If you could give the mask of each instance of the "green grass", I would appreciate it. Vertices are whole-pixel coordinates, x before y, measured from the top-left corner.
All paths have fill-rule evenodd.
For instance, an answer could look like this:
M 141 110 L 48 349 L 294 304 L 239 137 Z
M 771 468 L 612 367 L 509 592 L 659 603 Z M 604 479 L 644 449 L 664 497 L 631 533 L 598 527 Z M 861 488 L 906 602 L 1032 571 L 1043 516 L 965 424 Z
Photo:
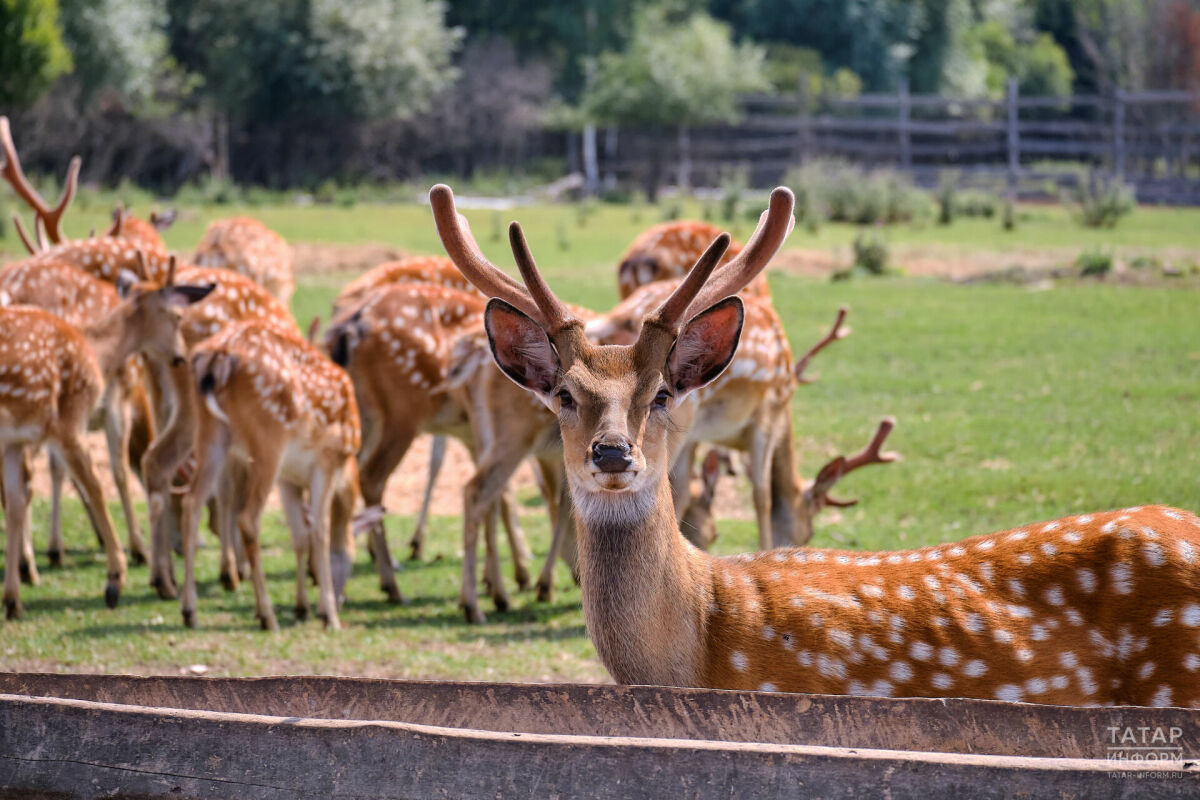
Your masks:
M 809 477 L 832 453 L 861 448 L 882 416 L 893 413 L 900 422 L 888 445 L 905 456 L 897 465 L 871 468 L 848 478 L 840 493 L 861 498 L 860 505 L 818 523 L 815 545 L 878 548 L 917 546 L 1071 513 L 1156 502 L 1200 510 L 1200 334 L 1196 291 L 1076 283 L 1038 292 L 1010 285 L 958 285 L 901 278 L 832 283 L 776 273 L 771 279 L 776 304 L 797 350 L 825 331 L 838 305 L 850 305 L 854 334 L 819 357 L 812 370 L 821 380 L 798 390 L 793 404 L 801 472 Z M 329 673 L 496 680 L 602 680 L 605 676 L 586 637 L 577 591 L 560 565 L 554 603 L 540 606 L 530 593 L 514 594 L 514 611 L 490 614 L 487 626 L 467 627 L 457 609 L 460 551 L 458 519 L 436 518 L 426 564 L 406 565 L 399 577 L 409 605 L 385 606 L 366 553 L 360 550 L 339 634 L 325 634 L 316 622 L 294 624 L 291 609 L 294 561 L 278 511 L 266 514 L 266 570 L 283 631 L 267 636 L 253 624 L 250 586 L 230 596 L 216 583 L 216 547 L 210 536 L 200 558 L 199 630 L 182 628 L 177 604 L 158 601 L 148 588 L 146 568 L 131 569 L 129 587 L 115 612 L 102 608 L 103 564 L 77 502 L 68 502 L 69 568 L 51 572 L 39 555 L 44 584 L 21 591 L 27 612 L 24 621 L 3 624 L 3 668 L 169 672 L 204 663 L 212 674 Z M 568 299 L 602 308 L 614 298 L 613 263 L 636 231 L 657 219 L 652 210 L 601 206 L 582 228 L 570 209 L 522 209 L 502 215 L 524 219 L 535 252 L 553 284 Z M 254 209 L 256 214 L 290 238 L 313 241 L 382 241 L 421 251 L 437 251 L 427 209 L 400 207 Z M 1085 231 L 1068 224 L 1051 209 L 1031 209 L 1048 219 L 1022 225 L 1014 245 L 1196 247 L 1200 211 L 1144 209 L 1115 231 Z M 987 248 L 1008 241 L 996 224 L 963 222 L 948 229 L 897 229 L 897 239 L 971 244 Z M 326 312 L 337 282 L 315 277 L 302 281 L 293 305 L 300 320 Z M 752 523 L 722 520 L 717 552 L 748 550 L 756 540 Z M 493 240 L 491 212 L 470 213 L 475 233 L 493 258 L 508 265 L 504 242 Z M 545 552 L 548 526 L 531 503 L 523 520 L 537 555 Z M 176 248 L 195 241 L 203 218 L 198 211 L 169 237 Z M 394 549 L 401 553 L 412 522 L 393 516 L 388 523 Z M 44 548 L 47 505 L 40 501 L 33 515 L 39 550 Z M 854 231 L 830 227 L 821 233 L 822 247 Z M 564 225 L 570 248 L 556 243 Z

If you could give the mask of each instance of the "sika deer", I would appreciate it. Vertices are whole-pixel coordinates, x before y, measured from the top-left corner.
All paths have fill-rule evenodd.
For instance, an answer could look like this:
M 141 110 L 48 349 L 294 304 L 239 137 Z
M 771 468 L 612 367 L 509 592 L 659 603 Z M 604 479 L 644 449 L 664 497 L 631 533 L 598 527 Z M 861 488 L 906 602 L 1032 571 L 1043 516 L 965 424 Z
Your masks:
M 21 616 L 18 575 L 20 551 L 26 532 L 29 497 L 24 465 L 26 448 L 48 444 L 61 455 L 79 488 L 91 520 L 105 546 L 108 571 L 105 599 L 110 608 L 116 605 L 125 579 L 126 561 L 116 536 L 89 456 L 82 439 L 89 416 L 99 400 L 105 383 L 112 381 L 132 354 L 143 352 L 154 362 L 182 359 L 184 351 L 179 331 L 179 306 L 195 302 L 210 293 L 212 286 L 175 285 L 172 280 L 162 288 L 141 282 L 126 289 L 123 302 L 102 318 L 80 331 L 47 311 L 22 306 L 0 309 L 0 373 L 0 441 L 3 445 L 3 474 L 8 536 L 4 602 L 9 619 Z
M 697 550 L 678 534 L 668 478 L 672 440 L 680 435 L 671 417 L 681 398 L 716 378 L 735 354 L 743 316 L 741 299 L 732 295 L 756 275 L 783 241 L 791 219 L 792 194 L 779 188 L 753 239 L 735 260 L 713 273 L 729 239 L 719 236 L 678 288 L 646 323 L 633 346 L 594 346 L 538 273 L 518 225 L 509 231 L 524 287 L 486 261 L 457 218 L 450 189 L 438 185 L 431 193 L 439 234 L 456 263 L 491 299 L 484 316 L 494 356 L 503 371 L 554 409 L 561 429 L 570 490 L 577 510 L 583 604 L 590 636 L 603 663 L 618 682 L 753 690 L 1030 700 L 1060 704 L 1200 705 L 1200 566 L 1200 517 L 1158 506 L 1070 517 L 908 552 L 860 553 L 795 548 L 719 559 Z
M 646 230 L 636 238 L 622 259 L 618 269 L 618 287 L 621 300 L 625 300 L 639 288 L 653 282 L 674 280 L 683 278 L 714 238 L 721 233 L 720 229 L 707 223 L 692 221 L 675 221 L 656 225 Z M 745 294 L 769 299 L 770 293 L 765 276 L 759 276 L 745 289 Z M 723 262 L 733 258 L 743 247 L 733 239 L 723 258 Z
M 291 249 L 281 236 L 253 218 L 237 217 L 210 222 L 192 258 L 197 266 L 225 268 L 246 276 L 264 288 L 286 308 L 294 291 L 293 260 Z

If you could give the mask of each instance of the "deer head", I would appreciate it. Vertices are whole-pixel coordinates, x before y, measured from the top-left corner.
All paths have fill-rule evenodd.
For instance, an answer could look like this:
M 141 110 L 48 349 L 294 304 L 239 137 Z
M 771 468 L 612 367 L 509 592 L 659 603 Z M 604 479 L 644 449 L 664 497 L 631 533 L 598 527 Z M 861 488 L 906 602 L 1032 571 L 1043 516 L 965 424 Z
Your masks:
M 673 419 L 672 412 L 691 393 L 718 377 L 735 354 L 743 320 L 743 303 L 734 295 L 764 268 L 791 230 L 793 198 L 788 189 L 776 189 L 751 241 L 739 255 L 713 273 L 730 243 L 728 234 L 717 236 L 683 281 L 647 319 L 633 345 L 594 345 L 586 338 L 583 323 L 550 290 L 538 270 L 519 224 L 510 225 L 510 242 L 524 287 L 485 259 L 463 218 L 457 214 L 450 188 L 437 185 L 430 194 L 439 235 L 454 264 L 490 299 L 485 314 L 485 326 L 495 362 L 510 379 L 532 392 L 557 415 L 563 439 L 565 463 L 573 494 L 584 515 L 623 516 L 629 511 L 647 511 L 659 486 L 666 486 L 669 456 L 685 432 Z

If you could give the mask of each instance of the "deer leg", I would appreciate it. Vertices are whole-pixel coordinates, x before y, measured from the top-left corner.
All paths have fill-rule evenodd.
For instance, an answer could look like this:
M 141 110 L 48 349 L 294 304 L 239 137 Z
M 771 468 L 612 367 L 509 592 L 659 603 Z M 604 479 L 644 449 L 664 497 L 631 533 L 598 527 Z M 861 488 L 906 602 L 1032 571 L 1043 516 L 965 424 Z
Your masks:
M 217 485 L 231 445 L 230 428 L 207 416 L 202 422 L 197 434 L 197 465 L 190 486 L 181 503 L 181 536 L 184 560 L 184 584 L 181 596 L 181 612 L 184 624 L 188 627 L 195 627 L 198 602 L 195 575 L 195 560 L 199 534 L 200 514 Z
M 51 567 L 63 567 L 65 552 L 62 528 L 62 493 L 66 470 L 65 466 L 57 455 L 52 451 L 48 454 L 49 470 L 51 485 L 51 509 L 49 527 L 48 558 Z
M 800 497 L 799 482 L 796 471 L 790 419 L 777 441 L 772 454 L 771 467 L 771 517 L 773 543 L 776 547 L 787 546 L 805 546 L 811 536 L 811 527 L 808 536 L 801 535 L 796 516 Z
M 778 545 L 772 541 L 771 523 L 771 484 L 768 470 L 774 447 L 774 438 L 769 431 L 756 428 L 751 437 L 749 472 L 759 537 L 759 550 L 768 550 Z
M 669 477 L 677 522 L 681 521 L 691 500 L 691 483 L 697 443 L 689 442 L 682 448 L 672 465 Z
M 508 539 L 514 567 L 514 578 L 520 590 L 528 589 L 530 585 L 529 561 L 533 558 L 519 521 L 519 516 L 517 512 L 511 491 L 505 491 L 500 500 L 500 509 L 501 517 Z
M 239 488 L 235 476 L 234 459 L 227 459 L 219 480 L 219 488 L 214 497 L 214 507 L 210 518 L 216 526 L 220 543 L 220 582 L 226 591 L 236 591 L 241 580 L 240 538 L 236 529 L 236 514 L 239 506 L 238 501 Z
M 278 631 L 279 627 L 268 593 L 261 557 L 259 542 L 259 529 L 261 516 L 278 468 L 278 455 L 273 459 L 251 458 L 255 468 L 249 471 L 246 500 L 238 515 L 238 526 L 242 536 L 245 553 L 250 563 L 251 577 L 255 592 L 256 616 L 264 630 Z
M 389 429 L 388 434 L 360 465 L 360 485 L 365 507 L 370 507 L 381 503 L 386 481 L 408 450 L 417 432 L 416 425 L 407 425 L 400 429 Z M 391 554 L 387 544 L 384 524 L 382 520 L 376 525 L 371 527 L 369 544 L 379 572 L 381 588 L 392 603 L 402 603 L 403 598 L 398 586 Z
M 19 599 L 20 583 L 20 561 L 23 544 L 23 532 L 26 527 L 29 497 L 29 487 L 25 479 L 25 447 L 10 443 L 3 448 L 3 478 L 6 533 L 5 578 L 3 601 L 7 620 L 20 619 L 23 615 L 23 608 Z
M 500 563 L 497 539 L 497 524 L 499 513 L 500 500 L 487 511 L 484 520 L 485 548 L 485 556 L 484 575 L 489 594 L 498 612 L 506 612 L 510 604 L 504 585 L 502 571 Z
M 486 620 L 479 608 L 476 585 L 477 577 L 477 549 L 479 529 L 485 521 L 485 517 L 500 498 L 523 457 L 523 453 L 513 449 L 496 448 L 502 452 L 486 454 L 477 467 L 476 472 L 464 487 L 463 582 L 461 589 L 461 603 L 468 622 L 481 623 Z
M 339 610 L 345 602 L 345 588 L 353 567 L 354 541 L 352 529 L 355 496 L 352 487 L 344 473 L 340 479 L 338 488 L 333 494 L 330 513 L 330 568 L 334 594 Z
M 433 437 L 428 468 L 428 475 L 421 506 L 410 543 L 410 560 L 422 560 L 424 556 L 424 543 L 427 530 L 427 521 L 436 481 L 444 462 L 447 438 L 441 435 Z
M 310 547 L 312 543 L 312 533 L 305 519 L 303 496 L 302 490 L 294 484 L 281 480 L 277 485 L 290 534 L 296 562 L 296 579 L 294 609 L 296 620 L 301 621 L 307 619 L 309 608 L 306 581 Z
M 63 457 L 75 483 L 78 488 L 104 543 L 107 566 L 105 600 L 108 607 L 113 608 L 118 604 L 120 591 L 125 582 L 127 567 L 125 554 L 115 533 L 89 453 L 81 441 L 73 433 L 62 438 L 59 443 Z
M 131 471 L 129 460 L 130 425 L 128 405 L 123 398 L 109 397 L 105 405 L 105 435 L 110 463 L 110 468 L 119 497 L 128 533 L 130 556 L 135 566 L 148 562 L 146 544 L 140 528 L 140 523 L 130 494 L 128 476 Z
M 324 621 L 326 629 L 337 630 L 341 628 L 337 610 L 337 603 L 331 574 L 329 532 L 331 501 L 339 470 L 321 464 L 314 471 L 310 486 L 312 549 L 315 556 L 318 590 L 318 601 L 317 616 Z
M 548 483 L 555 485 L 558 493 L 557 504 L 558 513 L 554 517 L 550 547 L 540 575 L 537 584 L 539 602 L 550 602 L 553 597 L 553 572 L 564 540 L 568 534 L 568 528 L 573 522 L 573 515 L 570 510 L 570 501 L 569 488 L 564 476 L 560 475 L 551 482 L 548 476 Z

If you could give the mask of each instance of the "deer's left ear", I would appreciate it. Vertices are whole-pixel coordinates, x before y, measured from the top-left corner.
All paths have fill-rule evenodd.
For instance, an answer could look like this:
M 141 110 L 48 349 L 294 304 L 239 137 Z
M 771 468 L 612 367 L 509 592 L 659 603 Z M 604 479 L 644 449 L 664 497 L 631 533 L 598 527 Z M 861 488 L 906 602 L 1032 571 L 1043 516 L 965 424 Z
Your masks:
M 216 287 L 216 283 L 208 283 L 199 285 L 179 284 L 169 287 L 169 300 L 172 305 L 179 306 L 186 306 L 199 302 L 208 296 Z
M 540 326 L 522 312 L 499 298 L 491 298 L 485 308 L 485 326 L 494 359 L 502 371 L 517 384 L 536 393 L 541 398 L 548 398 L 558 379 L 560 364 L 558 357 L 546 334 Z
M 725 370 L 736 352 L 744 320 L 744 306 L 739 297 L 731 296 L 717 303 L 688 321 L 678 335 L 667 360 L 667 379 L 679 398 L 713 381 Z

